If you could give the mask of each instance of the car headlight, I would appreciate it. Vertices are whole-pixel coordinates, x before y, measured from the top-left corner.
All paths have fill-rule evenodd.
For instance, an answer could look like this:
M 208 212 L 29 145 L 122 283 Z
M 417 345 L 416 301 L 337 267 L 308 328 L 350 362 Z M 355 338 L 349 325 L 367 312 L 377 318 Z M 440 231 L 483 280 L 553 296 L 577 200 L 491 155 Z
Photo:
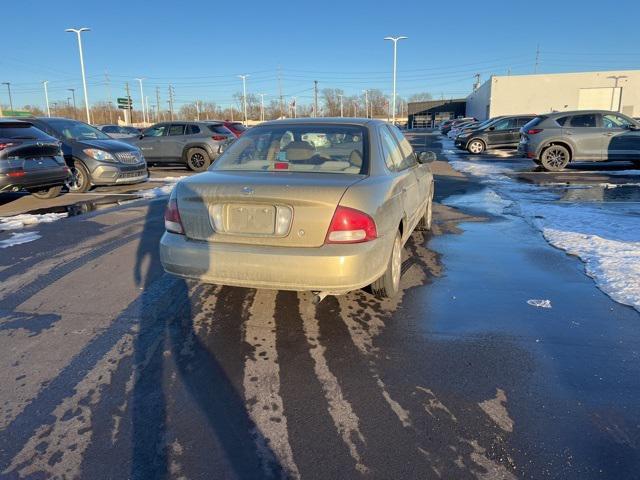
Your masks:
M 100 161 L 115 162 L 117 161 L 114 156 L 110 153 L 103 150 L 89 148 L 82 151 L 87 155 L 96 160 Z

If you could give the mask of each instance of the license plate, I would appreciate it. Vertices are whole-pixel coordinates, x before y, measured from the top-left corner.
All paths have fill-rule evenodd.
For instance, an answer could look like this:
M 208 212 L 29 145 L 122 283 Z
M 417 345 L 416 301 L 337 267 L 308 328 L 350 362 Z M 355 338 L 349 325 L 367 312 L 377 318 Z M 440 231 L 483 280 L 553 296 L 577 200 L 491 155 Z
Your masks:
M 231 204 L 227 206 L 227 232 L 233 234 L 273 235 L 275 232 L 275 220 L 276 210 L 275 206 L 269 205 Z

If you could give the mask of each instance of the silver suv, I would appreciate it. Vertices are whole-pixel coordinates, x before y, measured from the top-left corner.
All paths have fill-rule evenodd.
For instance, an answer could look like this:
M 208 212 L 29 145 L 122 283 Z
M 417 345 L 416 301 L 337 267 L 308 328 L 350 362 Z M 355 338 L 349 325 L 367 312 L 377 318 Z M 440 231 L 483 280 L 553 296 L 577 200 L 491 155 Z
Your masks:
M 222 122 L 206 121 L 175 121 L 158 123 L 146 129 L 137 137 L 123 139 L 121 140 L 135 145 L 141 149 L 149 164 L 168 163 L 183 163 L 190 169 L 197 172 L 205 171 L 210 165 L 236 137 Z
M 569 112 L 557 112 L 538 116 L 521 128 L 520 132 L 521 136 L 518 148 L 519 153 L 537 163 L 549 171 L 559 171 L 565 168 L 569 162 L 580 161 L 596 162 L 603 161 L 630 161 L 640 167 L 640 122 L 617 112 L 597 110 L 584 110 Z

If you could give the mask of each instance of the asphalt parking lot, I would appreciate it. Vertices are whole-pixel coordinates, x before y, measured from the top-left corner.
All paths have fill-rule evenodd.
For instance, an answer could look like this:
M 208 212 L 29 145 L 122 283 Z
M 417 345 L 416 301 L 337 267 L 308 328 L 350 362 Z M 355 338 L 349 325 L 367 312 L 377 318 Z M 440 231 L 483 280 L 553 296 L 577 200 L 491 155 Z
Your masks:
M 16 195 L 2 201 L 0 216 L 63 210 L 71 216 L 23 229 L 37 232 L 39 239 L 0 250 L 0 471 L 4 477 L 107 478 L 441 478 L 510 479 L 519 478 L 608 479 L 637 478 L 640 467 L 640 349 L 640 312 L 611 299 L 586 272 L 583 261 L 550 244 L 536 223 L 554 219 L 539 210 L 526 211 L 522 200 L 534 197 L 539 208 L 609 206 L 620 210 L 620 225 L 637 214 L 639 176 L 626 164 L 594 165 L 557 174 L 538 172 L 531 163 L 503 151 L 470 158 L 430 131 L 408 134 L 414 148 L 435 151 L 436 203 L 432 233 L 415 233 L 405 249 L 401 295 L 383 302 L 363 290 L 312 305 L 310 294 L 209 286 L 165 275 L 158 259 L 158 242 L 163 230 L 164 188 L 187 170 L 153 170 L 155 182 L 44 201 Z M 531 300 L 550 301 L 547 309 Z M 0 242 L 12 234 L 0 231 Z

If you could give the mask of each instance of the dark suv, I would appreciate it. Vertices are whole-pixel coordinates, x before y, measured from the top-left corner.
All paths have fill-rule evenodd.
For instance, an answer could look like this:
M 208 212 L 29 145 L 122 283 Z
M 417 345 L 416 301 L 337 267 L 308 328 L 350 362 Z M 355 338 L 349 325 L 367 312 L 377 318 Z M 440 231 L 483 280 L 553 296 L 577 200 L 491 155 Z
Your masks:
M 13 120 L 0 120 L 0 192 L 25 190 L 39 198 L 52 198 L 58 196 L 70 173 L 69 169 L 66 165 L 63 157 L 59 141 L 38 129 L 28 122 Z
M 149 163 L 184 163 L 190 169 L 197 172 L 205 171 L 210 165 L 236 137 L 233 133 L 220 122 L 208 121 L 176 121 L 158 123 L 144 130 L 140 136 L 122 140 L 140 148 Z
M 148 176 L 145 159 L 138 148 L 118 140 L 114 139 L 91 125 L 78 121 L 65 118 L 46 117 L 28 119 L 30 123 L 61 141 L 65 160 L 71 171 L 71 176 L 67 184 L 68 189 L 73 192 L 85 192 L 95 185 L 133 184 L 146 181 Z
M 515 116 L 505 116 L 494 122 L 487 123 L 482 127 L 471 131 L 457 137 L 455 143 L 460 148 L 467 150 L 472 154 L 479 154 L 488 149 L 517 149 L 520 139 L 520 128 L 533 119 L 536 115 L 519 115 Z

